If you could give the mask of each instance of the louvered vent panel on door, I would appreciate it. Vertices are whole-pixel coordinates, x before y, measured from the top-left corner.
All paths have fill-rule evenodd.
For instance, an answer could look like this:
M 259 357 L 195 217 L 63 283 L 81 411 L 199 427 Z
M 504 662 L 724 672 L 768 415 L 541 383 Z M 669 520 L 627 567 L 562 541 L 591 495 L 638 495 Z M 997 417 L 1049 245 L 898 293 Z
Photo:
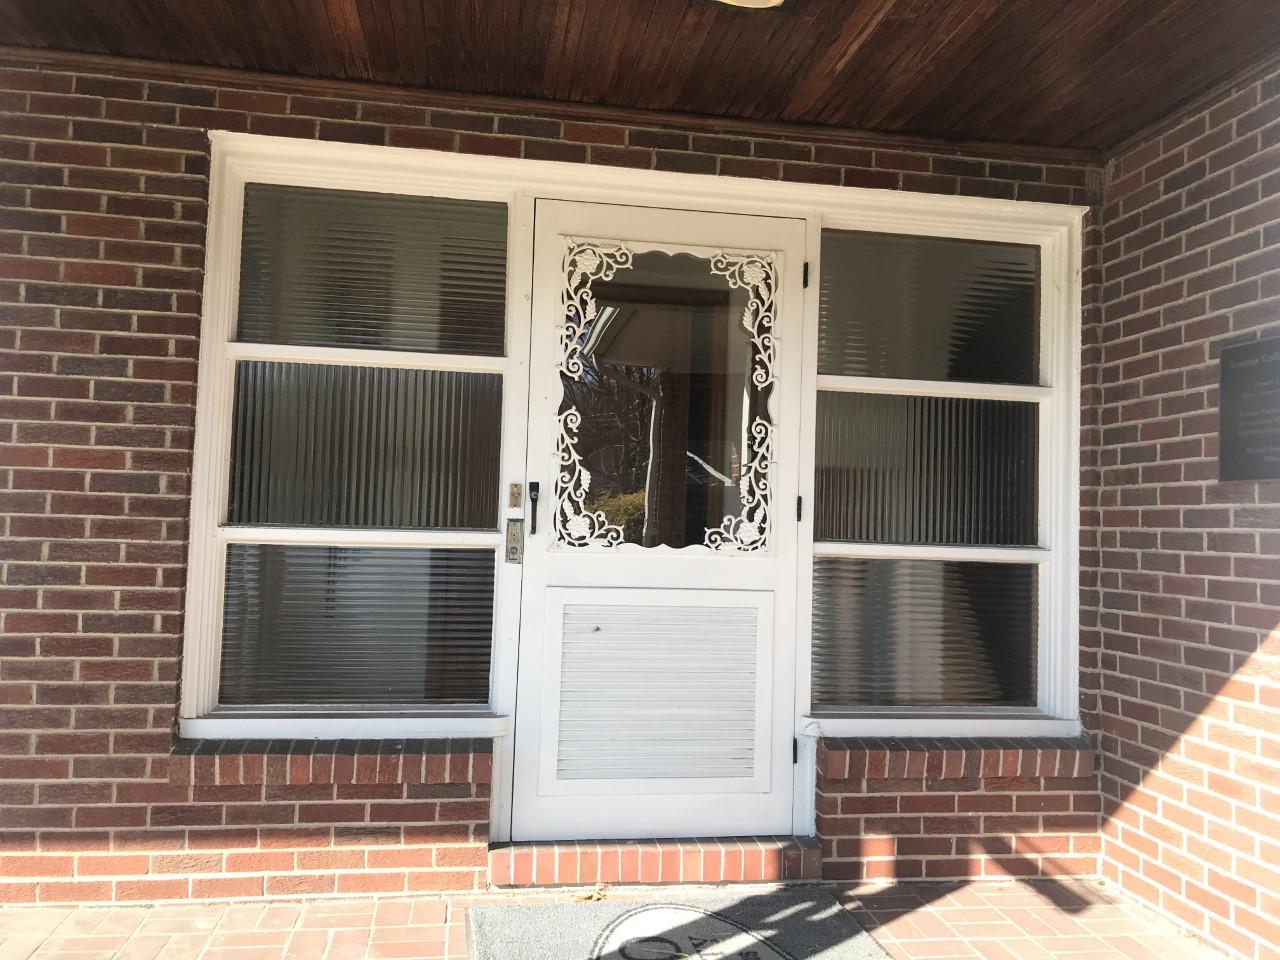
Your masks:
M 557 770 L 559 779 L 734 778 L 755 775 L 755 725 L 759 612 L 756 607 L 680 606 L 638 606 L 569 604 L 564 607 Z

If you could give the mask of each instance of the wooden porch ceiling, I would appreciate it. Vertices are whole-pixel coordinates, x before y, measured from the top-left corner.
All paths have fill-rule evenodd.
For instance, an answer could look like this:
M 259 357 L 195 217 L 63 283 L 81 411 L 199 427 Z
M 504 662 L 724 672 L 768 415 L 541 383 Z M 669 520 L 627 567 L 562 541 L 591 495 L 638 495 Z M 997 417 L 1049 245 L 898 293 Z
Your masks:
M 1101 150 L 1122 142 L 1187 101 L 1280 52 L 1280 21 L 1275 0 L 788 0 L 776 11 L 743 10 L 707 0 L 253 0 L 108 0 L 0 0 L 0 44 L 121 55 L 181 63 L 380 83 L 455 93 L 483 94 L 776 122 L 795 122 L 940 139 Z

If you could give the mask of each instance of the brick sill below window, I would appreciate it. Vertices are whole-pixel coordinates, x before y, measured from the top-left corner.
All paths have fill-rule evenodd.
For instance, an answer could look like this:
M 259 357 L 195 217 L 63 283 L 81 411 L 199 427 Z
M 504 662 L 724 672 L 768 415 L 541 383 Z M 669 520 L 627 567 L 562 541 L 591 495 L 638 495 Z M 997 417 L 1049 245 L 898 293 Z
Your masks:
M 1073 779 L 1093 776 L 1097 767 L 1096 751 L 1085 737 L 827 737 L 818 740 L 817 761 L 819 776 L 826 781 L 923 779 L 931 781 L 971 778 L 1056 778 Z

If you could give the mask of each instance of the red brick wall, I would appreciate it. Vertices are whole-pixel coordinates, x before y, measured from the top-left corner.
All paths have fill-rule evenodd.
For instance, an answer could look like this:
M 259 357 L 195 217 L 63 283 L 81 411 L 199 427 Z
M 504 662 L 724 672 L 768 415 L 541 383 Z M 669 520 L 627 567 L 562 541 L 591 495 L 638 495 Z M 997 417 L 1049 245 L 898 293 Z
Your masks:
M 165 780 L 106 783 L 78 781 L 37 785 L 83 798 L 73 809 L 27 819 L 30 829 L 0 832 L 0 902 L 209 899 L 338 894 L 356 895 L 479 889 L 486 883 L 491 755 L 489 741 L 308 742 L 180 741 L 164 765 Z
M 285 872 L 304 870 L 318 891 L 348 890 L 360 882 L 393 884 L 387 844 L 410 843 L 406 858 L 425 870 L 431 843 L 421 842 L 431 809 L 483 840 L 484 821 L 474 811 L 488 784 L 475 775 L 465 795 L 437 797 L 432 786 L 404 782 L 287 784 L 170 782 L 170 763 L 181 639 L 190 463 L 210 128 L 628 166 L 1071 203 L 1094 203 L 1101 179 L 1097 168 L 877 144 L 767 137 L 755 130 L 690 131 L 656 117 L 652 125 L 626 126 L 553 117 L 445 109 L 397 93 L 319 96 L 315 87 L 274 78 L 181 82 L 173 67 L 102 70 L 41 69 L 16 61 L 0 65 L 0 611 L 0 846 L 12 860 L 0 860 L 0 898 L 223 896 L 234 890 L 212 884 L 208 875 L 219 868 L 240 874 L 242 893 L 290 891 Z M 169 876 L 164 886 L 138 885 L 137 877 Z M 91 874 L 103 868 L 117 872 L 111 887 Z M 65 885 L 41 888 L 33 869 Z M 310 826 L 327 809 L 336 821 Z
M 993 878 L 1095 875 L 1098 871 L 1100 801 L 1093 751 L 1085 740 L 937 739 L 867 740 L 827 738 L 820 743 L 818 759 L 817 832 L 823 843 L 823 876 L 830 880 L 989 879 Z
M 1217 482 L 1217 358 L 1222 346 L 1280 334 L 1280 73 L 1241 86 L 1150 134 L 1118 155 L 1110 165 L 1104 212 L 1104 307 L 1089 358 L 1097 385 L 1093 531 L 1096 549 L 1085 554 L 1093 579 L 1085 601 L 1095 625 L 1084 636 L 1099 669 L 1088 702 L 1101 732 L 1102 780 L 1106 800 L 1104 874 L 1234 955 L 1280 958 L 1280 631 L 1280 483 Z

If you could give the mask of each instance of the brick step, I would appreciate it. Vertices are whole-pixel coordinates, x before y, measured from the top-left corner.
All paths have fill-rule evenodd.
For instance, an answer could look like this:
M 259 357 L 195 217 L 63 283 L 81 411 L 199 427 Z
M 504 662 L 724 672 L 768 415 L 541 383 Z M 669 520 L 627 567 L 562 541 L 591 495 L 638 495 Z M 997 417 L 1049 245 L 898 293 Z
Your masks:
M 821 846 L 815 837 L 761 836 L 755 837 L 597 841 L 523 842 L 491 845 L 489 852 L 489 881 L 500 888 L 563 885 L 756 882 L 814 881 L 821 878 Z

